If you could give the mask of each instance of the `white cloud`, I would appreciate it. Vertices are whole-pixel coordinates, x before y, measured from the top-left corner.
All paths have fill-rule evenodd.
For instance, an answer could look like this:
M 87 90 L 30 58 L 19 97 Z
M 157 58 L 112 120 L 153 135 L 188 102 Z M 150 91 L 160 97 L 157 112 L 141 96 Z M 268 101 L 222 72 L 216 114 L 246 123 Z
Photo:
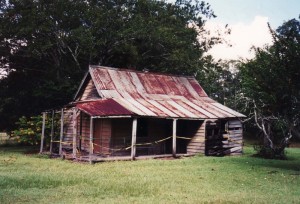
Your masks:
M 228 26 L 231 28 L 231 34 L 224 37 L 226 41 L 228 41 L 232 46 L 230 47 L 225 44 L 220 44 L 213 47 L 209 52 L 215 59 L 222 59 L 226 60 L 242 58 L 247 58 L 249 59 L 254 57 L 254 52 L 249 50 L 253 46 L 258 47 L 262 47 L 266 44 L 272 44 L 272 39 L 267 25 L 268 17 L 256 16 L 254 20 L 249 24 L 240 23 Z M 207 29 L 212 31 L 211 34 L 218 29 L 224 29 L 225 25 L 221 24 L 222 23 L 210 22 L 208 21 L 206 25 Z

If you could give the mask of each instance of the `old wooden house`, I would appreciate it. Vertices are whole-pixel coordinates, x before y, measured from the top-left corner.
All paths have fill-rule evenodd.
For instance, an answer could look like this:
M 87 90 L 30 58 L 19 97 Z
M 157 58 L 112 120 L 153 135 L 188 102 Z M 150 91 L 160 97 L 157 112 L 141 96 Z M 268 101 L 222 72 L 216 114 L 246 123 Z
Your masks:
M 245 116 L 209 98 L 194 77 L 179 76 L 97 66 L 90 66 L 76 94 L 72 103 L 62 110 L 61 130 L 59 150 L 60 155 L 71 153 L 74 158 L 92 161 L 99 161 L 113 159 L 139 159 L 139 158 L 188 155 L 202 154 L 209 155 L 229 155 L 242 153 L 242 125 L 239 119 Z

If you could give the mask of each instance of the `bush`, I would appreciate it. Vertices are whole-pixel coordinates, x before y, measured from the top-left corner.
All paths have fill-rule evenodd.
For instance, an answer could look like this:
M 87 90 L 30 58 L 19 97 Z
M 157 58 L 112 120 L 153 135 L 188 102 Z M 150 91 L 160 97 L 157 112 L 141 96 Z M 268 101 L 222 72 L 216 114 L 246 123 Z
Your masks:
M 286 151 L 283 149 L 279 147 L 275 147 L 274 149 L 261 145 L 254 145 L 254 148 L 257 153 L 254 155 L 256 156 L 268 159 L 276 159 L 283 160 L 287 159 L 286 155 Z
M 12 136 L 14 137 L 18 137 L 17 142 L 22 144 L 31 145 L 38 145 L 40 141 L 42 129 L 42 117 L 40 116 L 35 116 L 28 118 L 27 118 L 24 116 L 22 116 L 16 124 L 18 127 L 16 130 L 12 131 Z
M 33 116 L 28 118 L 24 116 L 23 116 L 16 122 L 17 128 L 16 130 L 12 131 L 12 135 L 11 136 L 16 138 L 16 139 L 19 144 L 30 145 L 36 145 L 40 144 L 41 137 L 42 133 L 43 117 L 40 115 L 36 116 Z M 49 145 L 50 139 L 51 126 L 52 118 L 50 117 L 46 117 L 45 124 L 45 143 Z M 59 127 L 59 115 L 55 115 L 54 120 L 54 135 L 55 133 L 56 135 L 59 130 L 58 125 Z

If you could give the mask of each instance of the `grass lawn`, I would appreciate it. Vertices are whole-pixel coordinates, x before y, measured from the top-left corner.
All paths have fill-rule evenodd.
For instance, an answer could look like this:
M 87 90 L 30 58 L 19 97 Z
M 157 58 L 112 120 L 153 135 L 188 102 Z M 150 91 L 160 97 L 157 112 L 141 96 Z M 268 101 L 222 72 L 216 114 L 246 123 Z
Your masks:
M 108 162 L 92 165 L 79 163 L 58 159 L 50 159 L 44 156 L 36 155 L 24 155 L 24 149 L 0 147 L 0 203 L 132 203 L 300 203 L 300 148 L 288 148 L 288 160 L 266 160 L 252 157 L 253 151 L 251 147 L 246 147 L 244 156 L 226 157 L 208 157 L 200 156 L 171 160 L 153 160 Z

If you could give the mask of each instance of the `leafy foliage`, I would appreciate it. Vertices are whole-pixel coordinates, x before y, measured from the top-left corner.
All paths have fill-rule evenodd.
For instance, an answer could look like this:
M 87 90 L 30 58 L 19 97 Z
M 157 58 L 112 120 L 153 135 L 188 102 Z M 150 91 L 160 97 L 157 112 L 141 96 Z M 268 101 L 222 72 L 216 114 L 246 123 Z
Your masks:
M 204 31 L 203 27 L 205 20 L 215 16 L 209 5 L 201 1 L 179 0 L 172 4 L 164 1 L 146 0 L 90 0 L 84 1 L 74 0 L 55 0 L 51 1 L 43 0 L 0 0 L 0 68 L 4 68 L 10 74 L 5 78 L 0 80 L 0 129 L 13 129 L 15 121 L 22 115 L 28 116 L 37 114 L 44 110 L 68 103 L 72 98 L 89 64 L 137 69 L 142 70 L 146 68 L 152 71 L 156 71 L 191 75 L 202 69 L 203 65 L 202 55 L 212 44 L 220 42 L 220 38 L 202 39 L 201 44 L 199 39 Z
M 28 145 L 37 145 L 41 142 L 42 126 L 43 120 L 42 116 L 38 115 L 38 116 L 25 117 L 25 116 L 20 117 L 16 124 L 18 128 L 13 131 L 12 132 L 11 137 L 16 137 L 18 142 L 18 143 Z M 48 116 L 45 121 L 45 135 L 51 135 L 52 118 L 50 114 L 47 114 Z M 59 119 L 60 119 L 59 115 L 55 114 L 54 116 L 53 127 L 53 135 L 59 135 L 59 124 L 60 126 Z M 49 143 L 50 137 L 45 137 L 46 143 Z
M 237 92 L 240 88 L 240 79 L 238 70 L 238 66 L 240 62 L 235 60 L 228 61 L 224 61 L 220 60 L 217 62 L 210 56 L 206 56 L 203 60 L 203 68 L 197 72 L 196 77 L 205 90 L 209 96 L 217 101 L 230 107 L 236 109 L 237 107 L 236 96 Z
M 275 31 L 270 28 L 273 38 L 274 44 L 264 49 L 256 49 L 256 55 L 255 59 L 245 62 L 241 67 L 241 82 L 242 88 L 241 90 L 243 102 L 246 106 L 248 114 L 253 117 L 255 126 L 260 130 L 263 137 L 263 143 L 259 151 L 264 155 L 264 152 L 268 152 L 269 157 L 275 157 L 284 155 L 284 150 L 293 134 L 299 136 L 300 120 L 299 122 L 300 112 L 300 72 L 299 68 L 300 64 L 300 24 L 299 20 L 293 19 L 286 22 Z
M 40 116 L 38 116 L 27 118 L 23 116 L 24 117 L 19 118 L 19 120 L 17 123 L 17 124 L 19 128 L 17 130 L 13 131 L 12 136 L 18 137 L 18 142 L 24 144 L 37 145 L 40 141 L 41 137 L 42 121 L 42 117 Z M 47 122 L 47 126 L 49 126 L 49 122 Z

